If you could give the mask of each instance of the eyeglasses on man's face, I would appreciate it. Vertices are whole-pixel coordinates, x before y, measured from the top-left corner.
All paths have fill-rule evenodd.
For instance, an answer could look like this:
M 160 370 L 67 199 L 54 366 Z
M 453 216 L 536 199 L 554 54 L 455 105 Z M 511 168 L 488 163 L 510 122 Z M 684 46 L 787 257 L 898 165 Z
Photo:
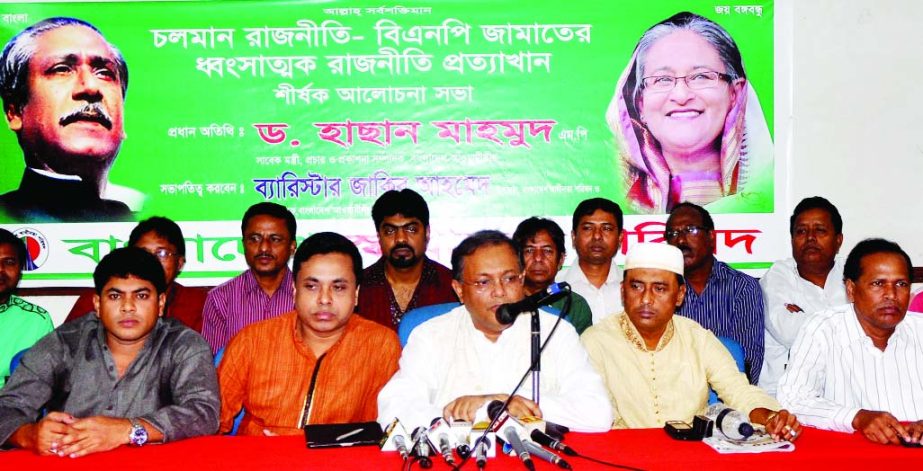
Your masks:
M 688 226 L 678 228 L 668 229 L 664 231 L 664 236 L 667 241 L 671 241 L 682 235 L 690 236 L 694 236 L 705 233 L 709 230 L 707 228 L 700 226 L 690 225 L 686 225 Z
M 522 283 L 522 274 L 509 274 L 496 278 L 483 277 L 472 281 L 464 281 L 462 282 L 473 287 L 476 291 L 480 293 L 492 291 L 499 285 L 506 289 L 519 284 Z

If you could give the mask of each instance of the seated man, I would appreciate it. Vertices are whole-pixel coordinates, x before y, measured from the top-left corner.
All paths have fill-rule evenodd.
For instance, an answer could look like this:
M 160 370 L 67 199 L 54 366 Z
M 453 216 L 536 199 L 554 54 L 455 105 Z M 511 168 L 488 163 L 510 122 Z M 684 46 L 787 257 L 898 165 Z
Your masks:
M 396 334 L 388 328 L 354 314 L 362 273 L 361 256 L 353 243 L 339 234 L 325 232 L 315 234 L 303 241 L 294 255 L 295 311 L 245 327 L 229 344 L 219 367 L 222 404 L 220 432 L 230 432 L 235 417 L 242 406 L 247 410 L 237 433 L 250 435 L 301 434 L 303 425 L 311 424 L 365 422 L 377 418 L 376 398 L 379 391 L 397 369 L 400 347 Z
M 293 279 L 288 263 L 296 247 L 296 234 L 297 224 L 294 215 L 284 206 L 270 202 L 260 202 L 249 207 L 243 216 L 241 226 L 244 254 L 248 269 L 239 275 L 212 289 L 207 295 L 202 316 L 202 335 L 215 353 L 224 348 L 237 332 L 251 323 L 272 318 L 292 310 L 294 295 Z
M 910 292 L 912 263 L 908 255 L 895 243 L 881 239 L 868 239 L 857 244 L 847 257 L 844 270 L 847 297 L 851 303 L 814 314 L 804 325 L 793 346 L 789 364 L 779 383 L 778 395 L 779 401 L 804 418 L 806 424 L 820 428 L 848 432 L 858 431 L 873 442 L 897 444 L 902 439 L 919 443 L 923 434 L 923 317 L 906 315 Z
M 762 293 L 757 280 L 733 268 L 715 258 L 715 226 L 709 212 L 700 206 L 684 201 L 674 207 L 667 221 L 664 236 L 666 242 L 680 249 L 684 258 L 685 300 L 677 314 L 693 320 L 718 336 L 731 337 L 744 348 L 746 370 L 751 384 L 757 384 L 762 365 L 764 350 L 764 323 Z
M 836 207 L 822 197 L 810 197 L 803 200 L 796 206 L 790 220 L 790 227 L 792 258 L 776 261 L 760 281 L 764 299 L 765 321 L 765 355 L 759 382 L 760 387 L 775 397 L 778 382 L 788 363 L 790 349 L 802 325 L 814 313 L 847 303 L 842 277 L 844 261 L 836 256 L 842 243 L 842 219 Z
M 422 324 L 411 333 L 400 360 L 400 369 L 378 395 L 379 423 L 387 424 L 397 417 L 407 429 L 430 424 L 434 417 L 470 421 L 484 419 L 487 404 L 494 400 L 505 400 L 531 364 L 530 316 L 519 316 L 511 326 L 498 323 L 495 313 L 500 305 L 523 299 L 522 268 L 515 243 L 499 231 L 481 231 L 465 239 L 452 252 L 453 288 L 464 305 Z M 562 321 L 541 357 L 540 404 L 531 399 L 530 382 L 510 401 L 509 412 L 516 417 L 535 416 L 584 432 L 599 432 L 607 430 L 611 423 L 611 411 L 601 379 L 591 366 L 572 326 Z M 552 326 L 559 318 L 547 313 L 540 313 L 543 342 L 547 340 Z
M 185 240 L 179 226 L 173 221 L 164 217 L 155 216 L 140 222 L 130 233 L 128 245 L 141 248 L 156 256 L 163 267 L 167 285 L 163 318 L 175 318 L 199 333 L 202 327 L 202 313 L 207 293 L 202 289 L 185 287 L 176 281 L 185 264 Z M 93 311 L 93 290 L 87 290 L 75 303 L 65 321 L 71 321 Z
M 794 416 L 783 410 L 775 400 L 757 387 L 749 384 L 744 374 L 739 371 L 729 352 L 714 334 L 694 321 L 674 314 L 684 301 L 686 286 L 683 281 L 683 254 L 679 249 L 665 244 L 644 243 L 632 246 L 627 255 L 622 286 L 624 313 L 608 318 L 586 330 L 581 339 L 593 363 L 602 375 L 610 393 L 615 417 L 613 428 L 643 428 L 662 427 L 667 420 L 679 420 L 691 423 L 694 416 L 703 413 L 707 406 L 709 385 L 713 388 L 727 405 L 749 416 L 751 422 L 765 425 L 768 432 L 776 438 L 793 439 L 800 433 L 800 426 Z
M 1 389 L 10 373 L 9 369 L 12 357 L 22 350 L 30 347 L 54 328 L 50 315 L 43 309 L 13 294 L 19 282 L 28 258 L 27 250 L 23 241 L 5 229 L 0 229 L 0 387 Z
M 534 217 L 521 221 L 513 235 L 513 239 L 520 249 L 520 257 L 524 270 L 524 295 L 528 296 L 546 289 L 555 281 L 555 277 L 563 265 L 566 255 L 563 230 L 553 220 Z M 567 318 L 579 334 L 592 324 L 592 312 L 586 300 L 579 293 L 571 292 L 571 301 Z M 565 295 L 550 305 L 561 312 L 568 300 Z
M 430 237 L 429 210 L 426 202 L 421 195 L 410 189 L 387 191 L 378 198 L 372 208 L 372 215 L 382 255 L 377 261 L 364 270 L 358 304 L 358 314 L 396 330 L 405 313 L 417 308 L 458 301 L 451 287 L 451 270 L 426 256 L 426 252 Z
M 118 248 L 102 258 L 94 273 L 96 314 L 63 325 L 39 341 L 23 356 L 21 364 L 0 394 L 0 444 L 30 449 L 39 454 L 77 457 L 130 444 L 139 446 L 149 442 L 166 442 L 216 432 L 218 425 L 219 397 L 217 380 L 208 345 L 198 334 L 173 319 L 161 319 L 164 300 L 165 279 L 162 267 L 154 256 L 138 248 Z M 33 422 L 44 407 L 50 412 L 41 420 Z

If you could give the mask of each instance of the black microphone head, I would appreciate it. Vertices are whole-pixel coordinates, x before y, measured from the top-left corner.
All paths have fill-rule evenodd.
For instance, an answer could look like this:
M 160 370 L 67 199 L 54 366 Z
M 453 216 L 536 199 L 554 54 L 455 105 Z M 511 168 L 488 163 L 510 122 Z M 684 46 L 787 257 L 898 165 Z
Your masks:
M 497 308 L 495 315 L 497 322 L 502 325 L 509 325 L 514 323 L 518 314 L 519 313 L 513 313 L 510 308 L 512 304 L 502 304 Z
M 492 420 L 496 419 L 503 411 L 503 402 L 498 400 L 493 400 L 488 404 L 487 409 L 488 417 Z

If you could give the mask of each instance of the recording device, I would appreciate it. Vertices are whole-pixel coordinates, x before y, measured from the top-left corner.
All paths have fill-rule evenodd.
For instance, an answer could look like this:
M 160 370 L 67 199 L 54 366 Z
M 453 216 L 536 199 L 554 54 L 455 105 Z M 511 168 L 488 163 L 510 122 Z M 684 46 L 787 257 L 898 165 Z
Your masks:
M 491 448 L 492 442 L 490 438 L 486 436 L 476 439 L 474 446 L 476 463 L 479 469 L 483 469 L 486 465 L 486 459 L 488 456 L 488 452 Z
M 457 441 L 452 434 L 449 425 L 443 418 L 440 417 L 433 420 L 428 431 L 428 436 L 436 438 L 436 443 L 439 451 L 445 461 L 449 466 L 454 467 L 455 463 L 453 452 L 453 446 Z
M 515 303 L 504 304 L 499 306 L 495 314 L 497 322 L 503 325 L 508 325 L 513 323 L 518 315 L 527 312 L 531 312 L 536 310 L 540 307 L 550 304 L 571 290 L 569 284 L 565 282 L 553 283 L 544 290 L 535 293 Z
M 564 459 L 557 455 L 528 440 L 524 441 L 524 445 L 529 452 L 534 456 L 538 458 L 551 463 L 563 469 L 572 469 L 570 465 Z
M 543 432 L 538 429 L 531 431 L 530 438 L 537 443 L 551 449 L 559 451 L 570 456 L 578 456 L 578 453 L 567 445 Z
M 517 429 L 513 425 L 508 425 L 503 428 L 502 436 L 505 440 L 513 449 L 515 453 L 523 463 L 528 470 L 535 471 L 535 467 L 529 452 L 525 447 Z
M 381 441 L 379 444 L 381 451 L 398 451 L 401 455 L 402 459 L 406 461 L 409 457 L 410 451 L 407 445 L 410 440 L 409 436 L 406 432 L 399 420 L 396 417 L 388 426 L 385 430 Z
M 528 417 L 516 418 L 510 415 L 506 409 L 503 409 L 503 401 L 495 400 L 488 404 L 487 410 L 488 416 L 491 420 L 496 419 L 496 424 L 493 431 L 498 432 L 502 430 L 505 426 L 510 426 L 514 427 L 521 438 L 528 439 L 533 430 L 545 431 L 545 423 L 542 419 L 535 417 Z
M 707 417 L 700 415 L 694 416 L 693 424 L 691 425 L 683 421 L 666 421 L 664 429 L 669 436 L 677 440 L 690 441 L 699 441 L 712 435 L 713 425 L 712 420 Z
M 321 424 L 308 424 L 303 427 L 307 448 L 343 447 L 366 445 L 377 445 L 381 442 L 383 433 L 380 425 L 376 422 L 365 422 L 361 423 Z
M 726 437 L 733 440 L 745 440 L 754 434 L 754 428 L 747 418 L 744 414 L 721 403 L 717 403 L 709 406 L 706 412 L 706 416 L 710 419 L 714 421 L 714 429 L 718 430 Z
M 412 453 L 419 463 L 421 468 L 428 469 L 432 467 L 432 461 L 429 457 L 431 453 L 431 449 L 429 439 L 427 435 L 427 429 L 424 427 L 417 427 L 412 434 L 413 443 L 412 448 Z

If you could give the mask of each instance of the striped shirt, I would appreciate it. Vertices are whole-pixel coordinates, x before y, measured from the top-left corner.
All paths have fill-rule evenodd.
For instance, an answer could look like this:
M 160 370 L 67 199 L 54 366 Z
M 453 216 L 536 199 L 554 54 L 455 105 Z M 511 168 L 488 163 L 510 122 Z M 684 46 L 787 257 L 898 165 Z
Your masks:
M 745 353 L 745 363 L 751 384 L 756 384 L 761 370 L 764 352 L 764 322 L 762 293 L 757 280 L 739 271 L 733 269 L 723 262 L 715 260 L 704 289 L 701 294 L 697 294 L 687 280 L 685 300 L 677 314 L 694 320 L 717 336 L 730 337 L 742 345 Z
M 294 309 L 294 283 L 292 274 L 288 267 L 284 267 L 285 274 L 280 286 L 272 296 L 268 296 L 260 287 L 252 271 L 248 269 L 240 275 L 212 289 L 207 296 L 203 313 L 202 335 L 211 347 L 213 353 L 226 346 L 232 337 L 243 328 L 252 323 L 272 318 Z
M 820 428 L 853 433 L 852 421 L 860 409 L 889 412 L 901 421 L 923 421 L 923 317 L 910 313 L 898 324 L 883 351 L 876 348 L 859 323 L 852 304 L 847 304 L 813 315 L 801 330 L 792 349 L 789 366 L 781 378 L 778 390 L 779 401 L 805 424 Z

